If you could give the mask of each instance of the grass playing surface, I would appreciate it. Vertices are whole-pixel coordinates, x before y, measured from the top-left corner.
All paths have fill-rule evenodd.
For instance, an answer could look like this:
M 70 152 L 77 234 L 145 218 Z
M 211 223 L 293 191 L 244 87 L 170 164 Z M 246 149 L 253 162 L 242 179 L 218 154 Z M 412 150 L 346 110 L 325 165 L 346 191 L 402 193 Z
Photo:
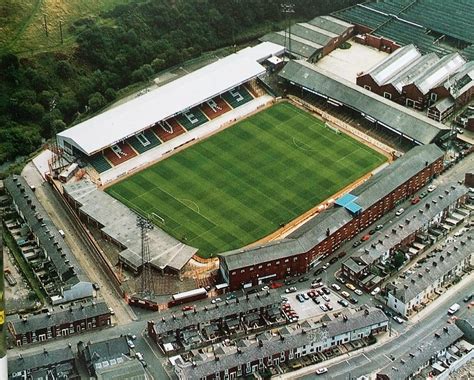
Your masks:
M 107 192 L 141 214 L 147 215 L 161 228 L 180 240 L 199 249 L 199 254 L 204 257 L 246 245 L 263 237 L 278 229 L 282 223 L 287 223 L 386 161 L 384 156 L 344 134 L 338 134 L 326 127 L 322 121 L 288 103 L 279 103 L 215 135 L 108 188 Z M 151 217 L 154 213 L 161 218 Z

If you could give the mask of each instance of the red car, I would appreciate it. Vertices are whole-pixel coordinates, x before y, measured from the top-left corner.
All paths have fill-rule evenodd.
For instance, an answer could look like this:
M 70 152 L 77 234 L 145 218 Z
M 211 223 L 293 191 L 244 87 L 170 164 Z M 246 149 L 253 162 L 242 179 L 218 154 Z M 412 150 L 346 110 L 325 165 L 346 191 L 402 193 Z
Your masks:
M 414 205 L 418 203 L 419 201 L 420 203 L 420 197 L 418 196 L 415 197 L 411 199 L 411 204 Z
M 370 234 L 368 234 L 364 235 L 361 239 L 361 241 L 366 241 L 370 239 Z
M 277 282 L 273 282 L 275 283 L 270 284 L 270 288 L 275 289 L 279 288 L 283 286 L 283 283 Z
M 183 306 L 182 309 L 182 311 L 188 311 L 193 310 L 193 306 L 187 305 L 188 306 Z

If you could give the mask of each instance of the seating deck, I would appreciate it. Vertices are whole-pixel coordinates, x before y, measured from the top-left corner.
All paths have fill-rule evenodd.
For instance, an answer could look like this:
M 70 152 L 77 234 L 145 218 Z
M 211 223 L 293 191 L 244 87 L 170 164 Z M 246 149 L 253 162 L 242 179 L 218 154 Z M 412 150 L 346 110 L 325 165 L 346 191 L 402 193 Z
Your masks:
M 171 118 L 166 121 L 172 129 L 172 132 L 170 132 L 158 124 L 153 127 L 153 131 L 161 140 L 165 142 L 170 140 L 177 136 L 178 136 L 186 132 L 185 130 L 178 122 L 175 118 Z
M 179 115 L 177 119 L 182 126 L 187 130 L 191 130 L 203 124 L 209 120 L 204 113 L 197 107 L 190 110 Z
M 204 103 L 199 107 L 210 120 L 214 119 L 223 114 L 231 110 L 231 107 L 219 96 L 218 96 Z
M 121 142 L 109 148 L 104 151 L 104 156 L 115 166 L 116 166 L 138 155 L 126 142 Z M 118 147 L 118 151 L 122 153 L 117 153 L 114 151 L 114 147 Z
M 248 102 L 254 98 L 252 96 L 244 86 L 239 86 L 223 94 L 222 96 L 226 102 L 232 106 L 234 108 L 236 108 Z
M 88 158 L 89 163 L 91 164 L 98 173 L 101 173 L 106 171 L 112 168 L 112 166 L 101 153 L 98 153 Z
M 145 152 L 152 148 L 157 146 L 161 144 L 160 141 L 150 129 L 148 129 L 139 134 L 128 139 L 127 142 L 140 154 Z

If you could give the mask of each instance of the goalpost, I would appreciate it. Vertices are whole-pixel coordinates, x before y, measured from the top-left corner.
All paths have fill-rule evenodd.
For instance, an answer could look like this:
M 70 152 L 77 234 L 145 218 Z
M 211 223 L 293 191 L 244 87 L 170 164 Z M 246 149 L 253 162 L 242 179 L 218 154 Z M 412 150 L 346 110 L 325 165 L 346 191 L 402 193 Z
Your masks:
M 154 212 L 151 215 L 151 219 L 158 220 L 161 224 L 165 225 L 166 223 L 165 224 L 165 219 L 159 215 Z

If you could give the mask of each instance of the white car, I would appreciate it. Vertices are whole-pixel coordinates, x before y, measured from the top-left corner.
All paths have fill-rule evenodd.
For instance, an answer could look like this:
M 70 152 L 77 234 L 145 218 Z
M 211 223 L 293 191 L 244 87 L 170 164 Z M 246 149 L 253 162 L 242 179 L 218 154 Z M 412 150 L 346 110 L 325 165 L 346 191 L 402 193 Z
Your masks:
M 134 349 L 135 348 L 135 344 L 130 340 L 127 340 L 127 343 L 130 349 Z
M 266 291 L 270 289 L 268 285 L 264 286 L 263 286 L 261 290 L 264 291 Z
M 214 298 L 216 299 L 212 299 L 211 303 L 214 304 L 215 304 L 222 301 L 222 299 L 220 298 Z
M 140 352 L 136 352 L 135 356 L 136 356 L 137 359 L 141 361 L 142 359 L 143 361 L 143 356 Z
M 393 318 L 397 323 L 402 324 L 404 323 L 404 321 L 401 317 L 397 316 L 394 316 Z
M 325 367 L 321 367 L 323 368 L 319 368 L 316 370 L 316 374 L 319 375 L 323 374 L 328 372 L 328 369 Z
M 429 191 L 427 192 L 432 192 L 437 188 L 436 185 L 432 185 L 428 186 L 427 190 Z
M 356 289 L 354 290 L 355 294 L 357 294 L 359 296 L 363 295 L 363 293 L 360 289 Z
M 405 211 L 404 208 L 400 208 L 396 213 L 396 216 L 400 216 Z
M 337 284 L 333 283 L 331 286 L 334 290 L 338 291 L 342 288 Z
M 381 290 L 380 287 L 376 287 L 371 293 L 372 297 L 373 296 L 377 295 L 380 291 Z
M 323 294 L 322 297 L 327 303 L 328 301 L 329 303 L 330 299 L 327 295 Z

